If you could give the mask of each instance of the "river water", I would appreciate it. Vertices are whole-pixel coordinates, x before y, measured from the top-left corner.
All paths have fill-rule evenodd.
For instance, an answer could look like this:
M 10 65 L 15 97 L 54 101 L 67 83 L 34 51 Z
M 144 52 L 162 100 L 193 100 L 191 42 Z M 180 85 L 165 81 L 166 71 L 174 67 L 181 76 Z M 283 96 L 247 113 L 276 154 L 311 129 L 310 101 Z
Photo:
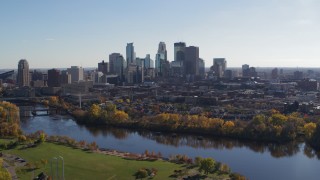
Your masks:
M 168 157 L 171 155 L 184 154 L 190 157 L 194 157 L 198 156 L 205 157 L 211 157 L 218 161 L 228 164 L 234 172 L 238 172 L 253 180 L 318 180 L 320 177 L 320 160 L 313 150 L 303 143 L 294 142 L 283 144 L 265 143 L 249 142 L 218 138 L 204 137 L 182 134 L 158 133 L 147 131 L 140 131 L 117 128 L 105 127 L 88 127 L 78 124 L 69 116 L 55 115 L 57 116 L 47 116 L 25 117 L 21 117 L 21 128 L 26 133 L 31 133 L 39 130 L 43 130 L 49 135 L 63 135 L 68 136 L 77 140 L 84 140 L 88 142 L 96 142 L 102 148 L 114 149 L 125 152 L 142 153 L 146 150 L 150 152 L 161 152 L 164 157 Z

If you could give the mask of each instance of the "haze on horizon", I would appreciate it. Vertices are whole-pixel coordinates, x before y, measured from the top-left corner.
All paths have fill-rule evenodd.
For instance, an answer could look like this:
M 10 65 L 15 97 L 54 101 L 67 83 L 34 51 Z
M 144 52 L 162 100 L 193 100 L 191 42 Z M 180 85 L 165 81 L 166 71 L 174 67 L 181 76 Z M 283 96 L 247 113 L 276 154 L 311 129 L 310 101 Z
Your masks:
M 107 1 L 103 0 L 63 0 L 49 1 L 37 0 L 21 1 L 0 1 L 0 69 L 9 68 L 16 68 L 19 60 L 23 58 L 28 60 L 30 68 L 56 68 L 77 65 L 85 67 L 95 67 L 103 59 L 107 61 L 109 53 L 118 52 L 125 56 L 125 43 L 134 42 L 136 57 L 144 57 L 149 53 L 154 60 L 160 40 L 166 43 L 169 61 L 173 61 L 173 42 L 185 41 L 189 47 L 191 45 L 200 47 L 200 57 L 204 59 L 207 67 L 212 66 L 212 59 L 218 57 L 225 57 L 229 67 L 239 67 L 243 64 L 261 67 L 320 67 L 320 18 L 320 1 L 314 0 L 270 0 L 266 1 L 254 0 L 231 0 L 227 1 L 215 0 L 201 0 L 197 1 L 187 0 L 138 0 L 134 1 L 128 0 Z

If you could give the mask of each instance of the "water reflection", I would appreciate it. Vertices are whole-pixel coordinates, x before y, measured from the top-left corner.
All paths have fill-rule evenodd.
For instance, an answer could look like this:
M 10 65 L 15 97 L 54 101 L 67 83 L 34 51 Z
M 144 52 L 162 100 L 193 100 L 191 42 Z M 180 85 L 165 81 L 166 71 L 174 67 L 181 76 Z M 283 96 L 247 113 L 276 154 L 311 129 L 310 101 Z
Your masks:
M 127 129 L 124 129 L 108 127 L 103 127 L 91 126 L 81 125 L 81 126 L 86 128 L 92 135 L 96 137 L 100 135 L 107 136 L 111 135 L 116 138 L 119 139 L 126 139 L 130 133 L 132 133 L 134 132 Z
M 166 133 L 154 132 L 143 130 L 136 130 L 120 128 L 106 127 L 97 127 L 81 125 L 81 127 L 85 127 L 92 135 L 96 137 L 100 135 L 107 136 L 111 135 L 116 138 L 122 140 L 127 138 L 131 134 L 136 133 L 142 137 L 149 139 L 161 144 L 168 145 L 176 147 L 187 146 L 192 147 L 198 149 L 212 149 L 212 148 L 221 150 L 226 149 L 230 150 L 234 148 L 247 148 L 257 153 L 270 153 L 271 156 L 275 158 L 288 157 L 292 156 L 300 152 L 302 146 L 304 145 L 304 153 L 307 157 L 312 158 L 316 157 L 320 159 L 319 152 L 317 156 L 317 153 L 310 146 L 306 145 L 302 142 L 293 141 L 279 144 L 280 143 L 269 143 L 253 141 L 238 140 L 225 138 L 216 138 L 205 136 L 206 137 L 201 136 L 201 137 L 194 135 L 180 134 Z
M 290 142 L 281 144 L 273 143 L 266 143 L 247 141 L 241 141 L 232 139 L 220 138 L 215 138 L 208 136 L 203 136 L 182 134 L 164 133 L 138 130 L 115 128 L 104 126 L 98 126 L 94 127 L 77 124 L 71 117 L 60 115 L 54 115 L 50 116 L 41 116 L 21 118 L 21 127 L 25 133 L 31 133 L 40 130 L 44 130 L 47 134 L 52 135 L 68 136 L 78 141 L 83 140 L 90 142 L 96 141 L 99 146 L 104 148 L 120 150 L 125 152 L 142 153 L 147 149 L 150 151 L 161 152 L 165 158 L 176 154 L 184 154 L 193 158 L 197 156 L 207 157 L 211 157 L 217 160 L 228 164 L 234 171 L 245 175 L 250 179 L 268 180 L 271 179 L 289 179 L 293 180 L 308 179 L 318 179 L 320 172 L 318 169 L 320 166 L 320 156 L 309 146 L 302 142 Z
M 312 159 L 310 158 L 318 157 L 316 158 L 320 159 L 320 151 L 318 151 L 318 152 L 313 149 L 310 145 L 306 144 L 304 147 L 304 156 L 305 154 L 308 158 Z

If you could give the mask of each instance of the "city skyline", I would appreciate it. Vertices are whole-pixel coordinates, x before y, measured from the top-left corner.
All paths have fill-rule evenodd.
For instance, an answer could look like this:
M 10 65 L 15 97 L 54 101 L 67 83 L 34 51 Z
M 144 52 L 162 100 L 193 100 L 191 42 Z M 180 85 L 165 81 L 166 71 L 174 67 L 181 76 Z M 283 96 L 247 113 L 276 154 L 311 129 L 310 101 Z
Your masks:
M 184 42 L 189 46 L 199 46 L 199 57 L 205 60 L 206 67 L 212 66 L 212 59 L 222 57 L 228 59 L 228 67 L 241 67 L 242 63 L 255 67 L 320 67 L 320 51 L 318 51 L 320 36 L 317 32 L 320 28 L 318 8 L 320 7 L 320 2 L 311 0 L 285 0 L 280 2 L 272 1 L 266 1 L 260 2 L 247 0 L 239 1 L 232 0 L 227 2 L 203 0 L 199 2 L 177 0 L 173 1 L 147 1 L 143 0 L 135 1 L 122 0 L 113 2 L 97 0 L 93 1 L 56 1 L 52 2 L 46 1 L 16 1 L 1 2 L 0 11 L 1 26 L 0 33 L 0 69 L 16 69 L 16 62 L 21 59 L 27 59 L 31 68 L 65 68 L 74 65 L 85 67 L 95 67 L 97 63 L 103 60 L 107 61 L 110 54 L 119 53 L 125 56 L 127 43 L 134 42 L 136 57 L 144 58 L 148 53 L 154 61 L 160 41 L 166 43 L 169 62 L 174 61 L 174 42 Z

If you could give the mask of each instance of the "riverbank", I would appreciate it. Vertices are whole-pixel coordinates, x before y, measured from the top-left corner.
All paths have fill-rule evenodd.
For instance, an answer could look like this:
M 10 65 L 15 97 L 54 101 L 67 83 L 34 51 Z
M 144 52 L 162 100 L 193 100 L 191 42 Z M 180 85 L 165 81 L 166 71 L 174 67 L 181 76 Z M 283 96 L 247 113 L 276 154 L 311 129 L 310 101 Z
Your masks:
M 84 140 L 87 142 L 91 142 L 95 141 L 99 147 L 110 149 L 115 149 L 119 151 L 141 154 L 147 150 L 151 153 L 153 151 L 156 153 L 161 152 L 163 157 L 170 157 L 171 155 L 184 154 L 193 159 L 198 156 L 215 158 L 218 161 L 227 163 L 231 169 L 242 174 L 251 179 L 267 180 L 270 179 L 289 179 L 296 180 L 305 179 L 307 174 L 308 179 L 316 179 L 320 174 L 317 169 L 320 165 L 319 157 L 316 157 L 313 150 L 303 143 L 298 143 L 295 141 L 284 144 L 265 143 L 250 141 L 246 142 L 221 138 L 215 138 L 203 136 L 202 140 L 197 136 L 175 133 L 159 133 L 147 131 L 139 131 L 101 126 L 95 128 L 78 124 L 70 116 L 61 117 L 57 120 L 54 116 L 41 116 L 21 119 L 21 128 L 23 132 L 28 134 L 39 130 L 43 130 L 50 135 L 68 136 L 78 141 Z M 300 172 L 297 174 L 291 173 L 296 171 Z M 309 163 L 309 167 L 304 165 Z M 286 167 L 285 171 L 282 167 Z M 264 171 L 267 167 L 268 171 Z
M 156 132 L 160 132 L 181 133 L 197 135 L 201 138 L 201 136 L 207 136 L 229 138 L 240 140 L 265 142 L 280 143 L 285 143 L 296 140 L 297 141 L 303 140 L 307 143 L 311 144 L 314 149 L 319 151 L 320 147 L 312 144 L 310 140 L 314 133 L 319 121 L 311 118 L 307 118 L 303 115 L 295 112 L 290 114 L 283 114 L 273 109 L 264 114 L 259 114 L 247 121 L 235 120 L 226 120 L 219 118 L 213 118 L 207 115 L 209 112 L 196 115 L 173 113 L 161 113 L 150 115 L 143 115 L 137 119 L 132 114 L 129 107 L 125 110 L 118 110 L 115 104 L 110 103 L 105 105 L 103 108 L 96 104 L 92 104 L 88 109 L 84 110 L 78 109 L 70 104 L 67 106 L 63 99 L 52 98 L 46 105 L 48 105 L 66 110 L 79 124 L 98 126 L 109 126 L 133 129 L 138 130 L 150 130 Z M 311 140 L 315 142 L 315 137 Z
M 34 175 L 44 172 L 50 176 L 50 162 L 53 157 L 63 156 L 64 162 L 65 179 L 92 179 L 94 176 L 94 179 L 135 179 L 134 175 L 138 170 L 143 168 L 156 170 L 156 175 L 154 175 L 153 179 L 175 179 L 180 175 L 184 176 L 185 175 L 196 175 L 197 168 L 190 168 L 190 173 L 185 164 L 178 164 L 160 160 L 147 161 L 143 160 L 134 160 L 126 158 L 128 154 L 114 151 L 96 151 L 92 152 L 56 144 L 54 143 L 48 143 L 46 142 L 34 147 L 21 150 L 19 147 L 9 150 L 2 151 L 6 154 L 12 154 L 7 157 L 18 157 L 24 159 L 27 163 L 38 162 L 45 160 L 49 163 L 40 166 L 33 171 L 29 171 L 22 168 L 16 168 L 19 179 L 31 179 Z M 221 174 L 216 173 L 207 175 L 209 178 L 224 179 L 230 179 L 229 174 Z M 183 172 L 187 174 L 178 174 Z

